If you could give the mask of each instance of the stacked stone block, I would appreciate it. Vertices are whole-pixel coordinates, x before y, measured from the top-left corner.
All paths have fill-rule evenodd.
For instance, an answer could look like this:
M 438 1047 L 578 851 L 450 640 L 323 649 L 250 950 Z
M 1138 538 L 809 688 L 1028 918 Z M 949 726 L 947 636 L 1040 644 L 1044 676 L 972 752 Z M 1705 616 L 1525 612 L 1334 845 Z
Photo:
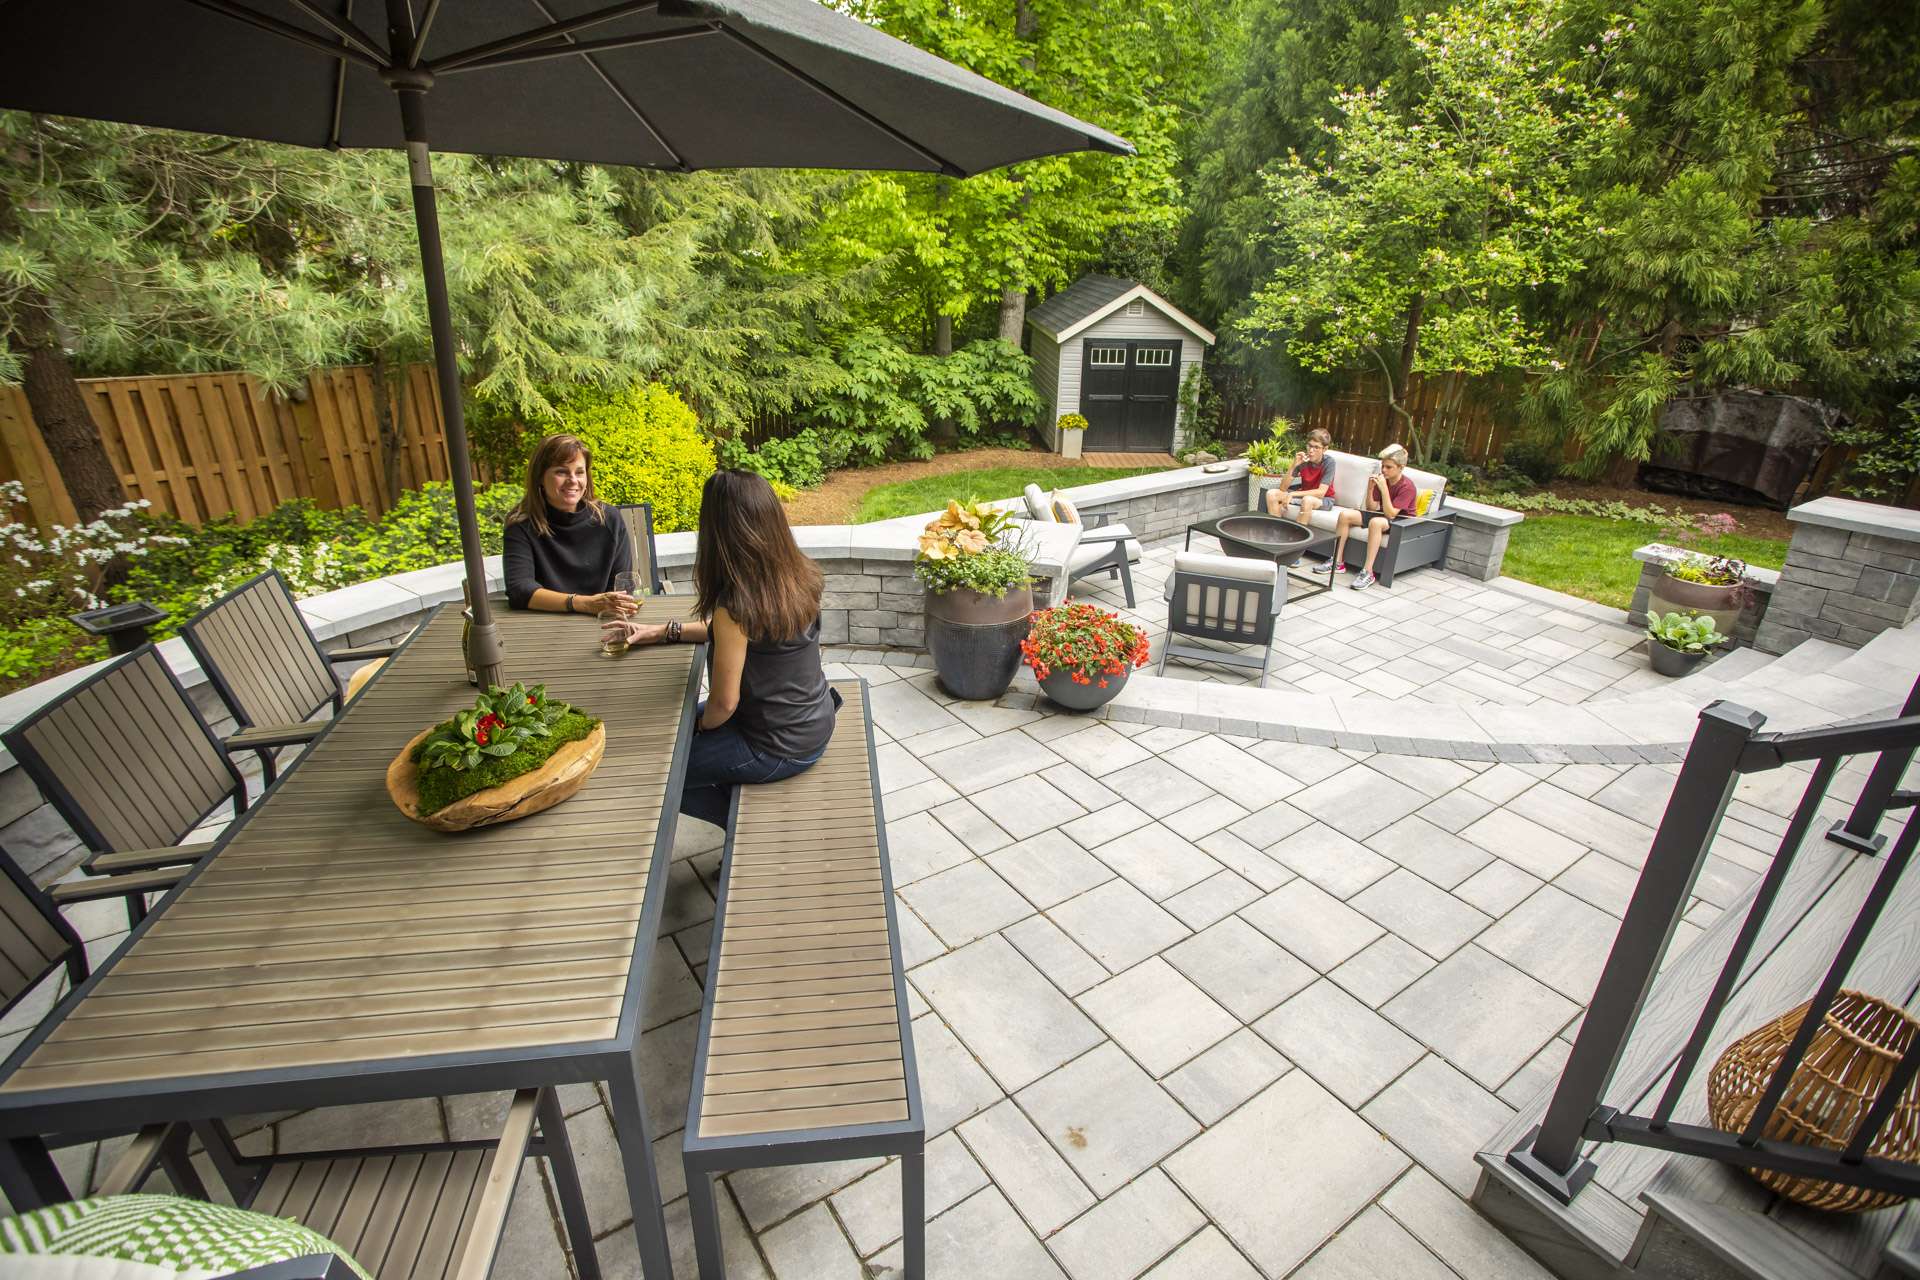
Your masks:
M 1444 565 L 1447 570 L 1481 581 L 1489 581 L 1500 575 L 1509 539 L 1511 526 L 1489 524 L 1464 511 L 1456 511 Z
M 1634 557 L 1641 562 L 1641 569 L 1628 612 L 1628 622 L 1636 627 L 1646 625 L 1653 586 L 1665 573 L 1665 564 L 1696 553 L 1663 544 L 1651 544 L 1635 550 Z M 1731 639 L 1738 645 L 1755 645 L 1759 629 L 1772 601 L 1779 575 L 1750 565 L 1745 581 L 1750 595 L 1730 631 Z
M 1811 637 L 1858 648 L 1885 630 L 1902 627 L 1920 617 L 1920 514 L 1899 508 L 1828 497 L 1789 512 L 1795 527 L 1786 562 L 1755 644 L 1769 653 L 1783 653 Z

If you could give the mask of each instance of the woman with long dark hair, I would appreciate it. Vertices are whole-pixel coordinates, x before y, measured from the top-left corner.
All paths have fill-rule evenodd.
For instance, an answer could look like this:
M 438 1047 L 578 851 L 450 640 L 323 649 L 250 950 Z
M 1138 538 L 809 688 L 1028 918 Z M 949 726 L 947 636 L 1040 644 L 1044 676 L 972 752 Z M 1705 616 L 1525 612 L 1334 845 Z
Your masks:
M 627 615 L 638 605 L 631 594 L 614 590 L 615 574 L 631 569 L 632 550 L 625 525 L 618 512 L 596 498 L 593 486 L 590 449 L 577 436 L 556 433 L 539 442 L 529 461 L 523 498 L 506 519 L 503 541 L 503 564 L 509 605 L 516 609 L 593 614 L 611 609 Z
M 694 573 L 696 596 L 693 620 L 651 624 L 617 621 L 606 626 L 625 630 L 630 645 L 709 641 L 708 698 L 698 711 L 681 804 L 682 813 L 725 827 L 734 785 L 772 782 L 801 772 L 818 760 L 830 740 L 839 699 L 824 679 L 819 641 L 822 576 L 816 564 L 799 550 L 780 504 L 767 480 L 750 472 L 720 470 L 707 479 L 701 503 Z

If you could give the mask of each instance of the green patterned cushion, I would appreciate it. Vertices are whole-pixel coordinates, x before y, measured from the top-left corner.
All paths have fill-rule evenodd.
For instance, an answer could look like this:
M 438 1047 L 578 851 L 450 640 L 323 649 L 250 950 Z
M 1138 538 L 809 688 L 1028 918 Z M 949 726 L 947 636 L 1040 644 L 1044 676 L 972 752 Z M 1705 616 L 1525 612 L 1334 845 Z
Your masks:
M 92 1198 L 58 1204 L 14 1218 L 0 1219 L 0 1255 L 72 1256 L 145 1264 L 157 1271 L 133 1270 L 130 1274 L 176 1277 L 180 1280 L 201 1280 L 285 1260 L 321 1254 L 336 1254 L 364 1279 L 367 1274 L 336 1245 L 297 1222 L 207 1202 L 173 1196 L 140 1194 Z

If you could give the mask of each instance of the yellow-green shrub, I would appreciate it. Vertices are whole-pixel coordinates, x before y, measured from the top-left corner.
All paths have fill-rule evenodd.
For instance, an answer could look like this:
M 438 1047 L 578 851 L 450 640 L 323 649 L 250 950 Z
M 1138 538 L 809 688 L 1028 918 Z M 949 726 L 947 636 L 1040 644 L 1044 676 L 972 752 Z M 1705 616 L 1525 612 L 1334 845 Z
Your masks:
M 661 533 L 695 529 L 703 484 L 717 467 L 713 446 L 699 433 L 697 415 L 675 394 L 659 384 L 645 384 L 618 391 L 584 389 L 568 394 L 557 405 L 561 419 L 555 429 L 578 435 L 592 451 L 595 492 L 602 501 L 617 504 L 652 502 L 655 531 Z

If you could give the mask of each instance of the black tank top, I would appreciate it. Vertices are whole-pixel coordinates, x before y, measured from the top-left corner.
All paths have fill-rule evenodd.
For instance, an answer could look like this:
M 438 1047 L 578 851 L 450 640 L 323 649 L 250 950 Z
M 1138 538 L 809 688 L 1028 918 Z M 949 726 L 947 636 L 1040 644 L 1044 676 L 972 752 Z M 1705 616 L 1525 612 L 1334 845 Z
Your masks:
M 755 750 L 788 759 L 805 759 L 819 754 L 832 735 L 835 710 L 824 675 L 819 647 L 819 620 L 817 616 L 800 637 L 780 642 L 749 641 L 741 679 L 740 702 L 731 721 Z

